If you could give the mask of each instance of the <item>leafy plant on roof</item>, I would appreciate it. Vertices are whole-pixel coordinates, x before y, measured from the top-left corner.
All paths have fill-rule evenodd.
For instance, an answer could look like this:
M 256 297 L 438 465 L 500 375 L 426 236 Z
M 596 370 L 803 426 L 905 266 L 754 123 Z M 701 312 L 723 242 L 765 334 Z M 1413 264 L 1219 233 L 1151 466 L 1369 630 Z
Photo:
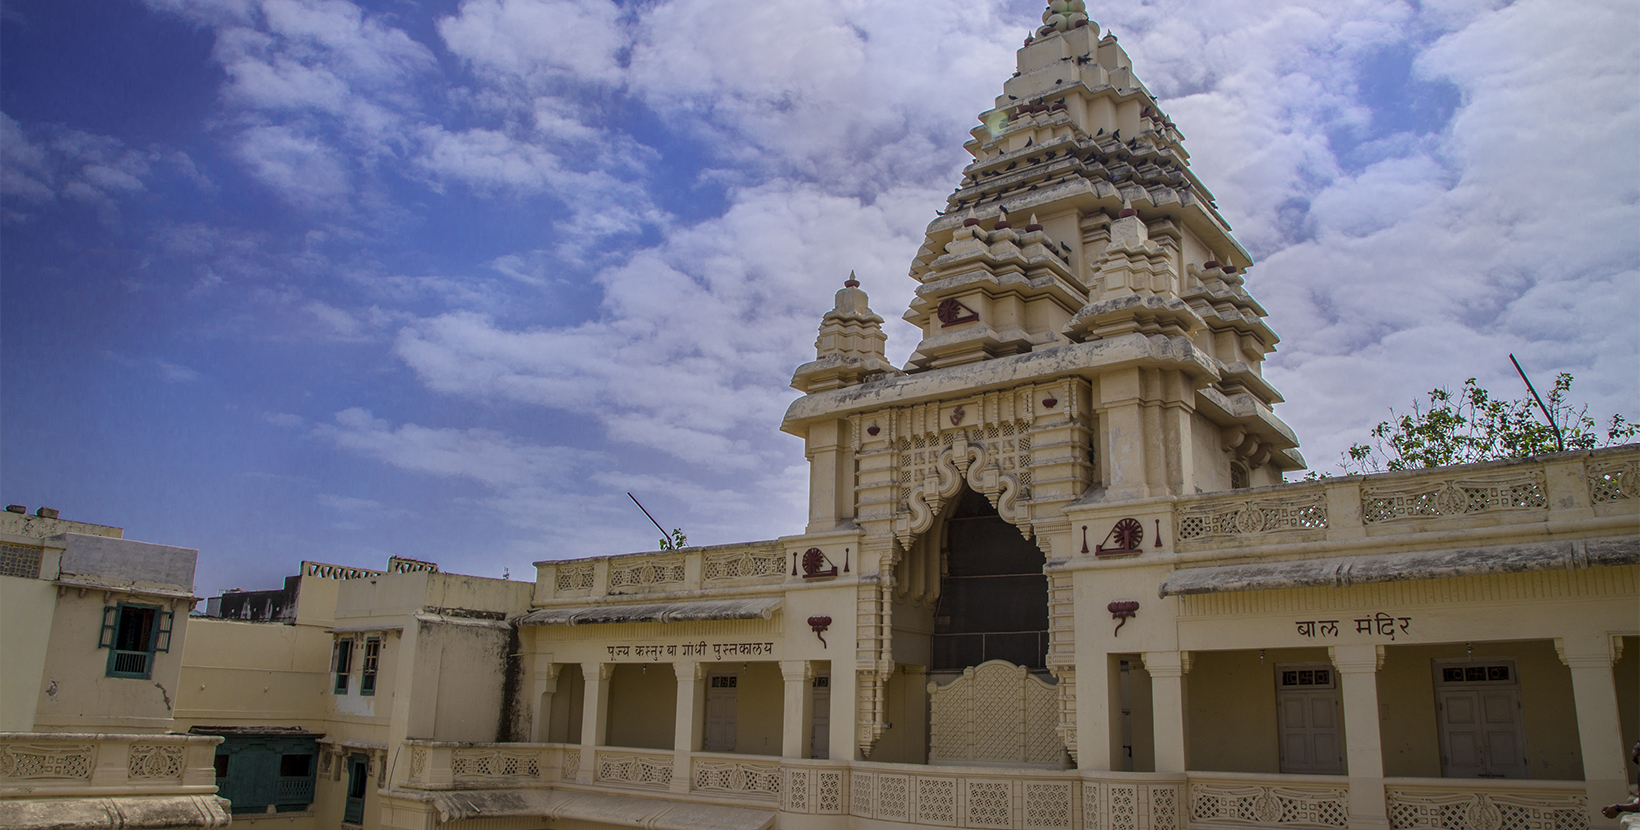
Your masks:
M 1429 391 L 1427 405 L 1415 400 L 1410 415 L 1391 410 L 1392 419 L 1381 422 L 1371 430 L 1371 442 L 1352 445 L 1342 456 L 1341 465 L 1346 474 L 1361 474 L 1507 459 L 1560 451 L 1585 450 L 1631 442 L 1640 436 L 1640 424 L 1629 423 L 1621 414 L 1612 415 L 1603 428 L 1588 413 L 1588 404 L 1577 405 L 1568 400 L 1574 376 L 1561 372 L 1542 407 L 1531 395 L 1513 401 L 1495 396 L 1470 377 L 1456 394 L 1442 387 Z M 1546 410 L 1548 422 L 1540 415 Z

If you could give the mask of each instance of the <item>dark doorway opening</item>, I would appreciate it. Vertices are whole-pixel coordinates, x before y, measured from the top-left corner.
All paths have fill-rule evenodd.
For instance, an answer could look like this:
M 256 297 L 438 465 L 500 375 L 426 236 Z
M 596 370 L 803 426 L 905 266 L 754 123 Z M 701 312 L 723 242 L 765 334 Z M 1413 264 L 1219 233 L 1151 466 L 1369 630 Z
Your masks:
M 1019 529 L 1001 519 L 984 495 L 966 489 L 951 508 L 946 530 L 940 596 L 935 614 L 931 671 L 959 671 L 996 658 L 1034 670 L 1045 670 L 1048 645 L 1048 582 L 1044 574 L 1045 554 L 1033 543 L 1025 539 Z

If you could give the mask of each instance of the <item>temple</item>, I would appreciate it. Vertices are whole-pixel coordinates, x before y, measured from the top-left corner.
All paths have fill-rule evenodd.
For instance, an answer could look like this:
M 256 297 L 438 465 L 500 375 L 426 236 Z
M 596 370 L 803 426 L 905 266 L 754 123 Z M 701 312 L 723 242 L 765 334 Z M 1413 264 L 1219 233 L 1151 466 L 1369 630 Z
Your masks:
M 1248 288 L 1250 261 L 1190 166 L 1182 132 L 1078 0 L 1054 0 L 965 147 L 973 157 L 909 267 L 917 295 L 903 315 L 922 335 L 905 366 L 888 363 L 881 317 L 852 273 L 819 323 L 815 359 L 797 368 L 782 430 L 803 440 L 810 471 L 808 524 L 777 540 L 540 562 L 534 583 L 456 576 L 427 561 L 394 557 L 382 571 L 304 562 L 283 589 L 213 599 L 213 615 L 187 618 L 194 552 L 123 541 L 113 529 L 0 513 L 7 650 L 0 756 L 0 826 L 264 826 L 268 829 L 465 830 L 631 827 L 726 830 L 951 827 L 1008 829 L 1389 828 L 1396 830 L 1565 830 L 1616 827 L 1598 807 L 1627 798 L 1640 709 L 1640 445 L 1477 464 L 1285 483 L 1305 463 L 1261 366 L 1279 341 Z M 52 620 L 48 640 L 16 650 L 17 620 Z

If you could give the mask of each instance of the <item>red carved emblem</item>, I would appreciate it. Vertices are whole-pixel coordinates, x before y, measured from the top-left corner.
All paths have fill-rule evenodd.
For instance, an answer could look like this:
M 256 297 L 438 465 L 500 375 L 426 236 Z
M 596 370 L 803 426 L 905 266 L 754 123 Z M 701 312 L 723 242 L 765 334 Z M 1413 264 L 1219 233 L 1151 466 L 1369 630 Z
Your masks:
M 1124 518 L 1116 523 L 1105 539 L 1106 543 L 1114 542 L 1113 546 L 1107 548 L 1103 542 L 1095 547 L 1095 555 L 1123 554 L 1141 553 L 1140 546 L 1144 537 L 1142 525 L 1134 518 Z
M 943 301 L 937 306 L 936 314 L 943 327 L 977 321 L 979 317 L 976 313 L 954 298 L 950 298 Z

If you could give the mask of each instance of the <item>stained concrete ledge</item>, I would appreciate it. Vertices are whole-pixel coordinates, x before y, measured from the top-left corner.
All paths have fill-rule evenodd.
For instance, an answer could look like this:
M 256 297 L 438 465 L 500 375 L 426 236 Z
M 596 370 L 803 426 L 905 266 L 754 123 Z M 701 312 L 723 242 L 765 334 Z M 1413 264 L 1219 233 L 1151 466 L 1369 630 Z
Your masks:
M 655 622 L 661 623 L 695 621 L 769 619 L 782 602 L 782 597 L 760 597 L 737 600 L 684 601 L 662 604 L 597 605 L 542 609 L 530 612 L 519 619 L 518 624 L 523 626 Z
M 158 830 L 226 827 L 230 825 L 229 802 L 218 796 L 144 796 L 89 798 L 44 798 L 0 799 L 0 826 L 9 830 Z
M 1479 574 L 1494 574 L 1640 564 L 1640 535 L 1615 538 L 1545 542 L 1452 550 L 1386 554 L 1182 569 L 1174 572 L 1157 588 L 1160 596 L 1309 587 L 1346 587 L 1359 584 L 1458 577 Z
M 751 809 L 626 796 L 544 790 L 493 790 L 439 793 L 432 798 L 441 823 L 477 819 L 533 817 L 560 820 L 582 821 L 659 830 L 765 830 L 773 826 L 776 817 L 773 809 Z

